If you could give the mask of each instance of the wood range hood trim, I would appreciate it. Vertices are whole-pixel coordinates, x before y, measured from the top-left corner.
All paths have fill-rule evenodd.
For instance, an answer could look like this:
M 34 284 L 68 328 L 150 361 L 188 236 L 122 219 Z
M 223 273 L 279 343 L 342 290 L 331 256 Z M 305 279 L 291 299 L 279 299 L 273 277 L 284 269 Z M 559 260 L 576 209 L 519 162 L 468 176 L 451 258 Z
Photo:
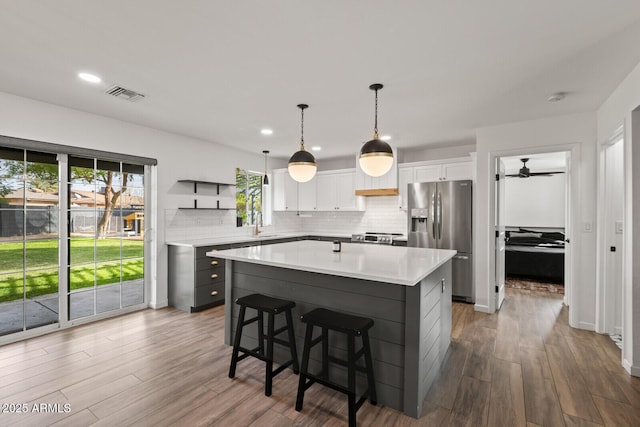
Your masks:
M 398 188 L 381 188 L 379 189 L 364 189 L 356 190 L 355 193 L 356 196 L 390 196 L 399 195 L 399 191 Z

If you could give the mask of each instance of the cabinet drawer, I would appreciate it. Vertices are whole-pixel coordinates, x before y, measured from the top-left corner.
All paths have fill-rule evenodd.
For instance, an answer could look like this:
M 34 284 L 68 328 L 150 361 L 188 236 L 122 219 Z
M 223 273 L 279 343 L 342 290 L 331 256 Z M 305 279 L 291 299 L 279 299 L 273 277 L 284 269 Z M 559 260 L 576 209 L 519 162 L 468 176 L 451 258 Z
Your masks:
M 195 267 L 197 271 L 211 269 L 211 270 L 218 269 L 225 269 L 225 260 L 221 258 L 205 257 L 207 258 L 200 258 L 196 259 L 196 263 Z
M 200 287 L 196 287 L 195 292 L 195 306 L 197 307 L 219 301 L 224 300 L 224 283 L 215 283 Z
M 225 274 L 225 268 L 220 268 L 218 269 L 197 271 L 195 279 L 195 286 L 199 287 L 215 283 L 222 283 L 224 286 Z

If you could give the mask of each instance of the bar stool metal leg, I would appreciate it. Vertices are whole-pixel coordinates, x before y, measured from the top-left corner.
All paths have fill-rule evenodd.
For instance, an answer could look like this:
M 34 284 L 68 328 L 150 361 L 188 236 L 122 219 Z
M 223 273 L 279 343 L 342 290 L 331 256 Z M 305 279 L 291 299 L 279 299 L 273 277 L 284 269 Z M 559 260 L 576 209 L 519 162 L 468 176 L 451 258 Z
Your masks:
M 328 341 L 328 329 L 322 326 L 322 370 L 321 377 L 325 379 L 329 379 L 329 364 Z
M 372 405 L 377 405 L 377 396 L 375 382 L 373 372 L 373 365 L 368 334 L 369 333 L 365 331 L 362 336 L 362 341 L 364 349 L 364 354 L 366 366 L 366 370 L 369 390 L 369 400 Z
M 228 376 L 230 378 L 234 378 L 238 359 L 238 355 L 241 338 L 244 319 L 246 307 L 240 305 L 240 310 L 238 316 L 238 320 L 234 339 L 234 343 L 231 362 Z
M 299 374 L 300 369 L 299 367 L 297 351 L 295 343 L 295 334 L 293 326 L 293 321 L 292 317 L 291 310 L 286 310 L 286 320 L 288 328 L 288 335 L 289 345 L 292 356 L 293 364 L 292 362 L 294 374 Z
M 264 340 L 265 339 L 264 334 L 264 312 L 261 310 L 257 310 L 258 322 L 257 320 L 258 326 L 258 342 L 259 354 L 263 356 L 265 355 Z
M 349 335 L 348 338 L 348 400 L 348 419 L 349 427 L 356 427 L 356 413 L 357 409 L 356 404 L 356 387 L 355 378 L 356 374 L 355 353 L 355 335 Z
M 308 322 L 306 329 L 304 345 L 303 350 L 302 363 L 300 369 L 299 378 L 299 382 L 295 407 L 296 411 L 301 411 L 303 406 L 304 396 L 305 391 L 307 387 L 306 381 L 307 377 L 308 369 L 308 363 L 313 331 L 313 325 Z
M 267 316 L 268 320 L 267 343 L 266 357 L 265 370 L 265 395 L 269 397 L 272 393 L 273 367 L 273 351 L 274 323 L 274 313 L 268 313 Z

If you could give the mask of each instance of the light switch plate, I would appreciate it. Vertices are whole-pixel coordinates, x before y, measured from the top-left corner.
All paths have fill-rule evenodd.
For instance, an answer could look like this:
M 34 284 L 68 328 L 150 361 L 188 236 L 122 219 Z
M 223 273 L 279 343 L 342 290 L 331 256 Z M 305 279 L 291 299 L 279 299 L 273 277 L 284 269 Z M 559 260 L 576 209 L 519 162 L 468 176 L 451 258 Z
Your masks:
M 623 232 L 623 221 L 616 221 L 615 224 L 615 232 L 618 234 L 622 234 Z
M 591 221 L 585 221 L 583 227 L 585 232 L 592 232 L 593 230 L 593 225 Z

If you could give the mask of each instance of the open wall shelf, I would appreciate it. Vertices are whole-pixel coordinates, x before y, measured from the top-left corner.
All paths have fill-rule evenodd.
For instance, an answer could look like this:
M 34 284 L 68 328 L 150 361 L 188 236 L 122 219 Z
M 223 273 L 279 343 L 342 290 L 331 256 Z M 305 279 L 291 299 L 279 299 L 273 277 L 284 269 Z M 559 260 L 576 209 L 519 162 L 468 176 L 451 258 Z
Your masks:
M 235 186 L 235 184 L 225 183 L 207 181 L 195 180 L 190 180 L 187 179 L 183 180 L 178 180 L 178 182 L 189 183 L 193 183 L 194 187 L 194 193 L 198 194 L 197 193 L 197 188 L 199 184 L 210 185 L 215 185 L 217 190 L 217 193 L 219 196 L 220 192 L 220 186 Z
M 178 180 L 178 182 L 183 183 L 193 183 L 193 193 L 196 194 L 198 193 L 198 185 L 205 185 L 216 186 L 216 195 L 220 195 L 220 186 L 224 187 L 235 186 L 235 184 L 208 181 L 196 180 L 184 179 L 182 180 Z M 197 204 L 198 203 L 197 199 L 194 199 L 193 207 L 180 207 L 177 209 L 184 210 L 235 210 L 235 208 L 220 208 L 220 201 L 216 199 L 216 207 L 198 207 Z

